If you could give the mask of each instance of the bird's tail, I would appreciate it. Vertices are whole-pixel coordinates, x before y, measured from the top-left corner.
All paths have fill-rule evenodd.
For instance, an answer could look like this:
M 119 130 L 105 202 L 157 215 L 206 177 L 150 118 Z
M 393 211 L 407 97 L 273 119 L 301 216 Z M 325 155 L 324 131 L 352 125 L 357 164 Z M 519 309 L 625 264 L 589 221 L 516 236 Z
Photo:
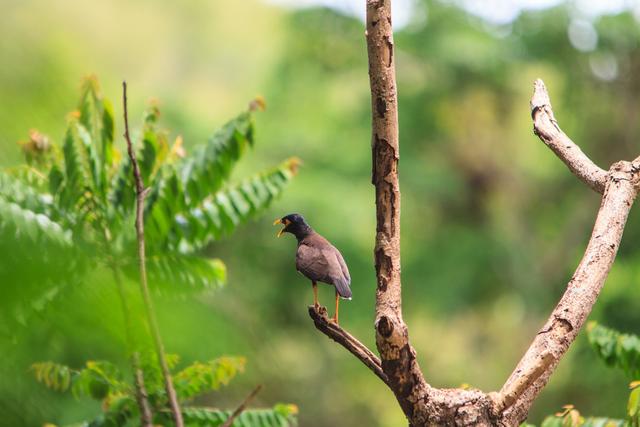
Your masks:
M 343 299 L 347 299 L 351 300 L 352 296 L 352 293 L 349 284 L 346 280 L 338 280 L 335 284 L 336 289 L 338 293 Z

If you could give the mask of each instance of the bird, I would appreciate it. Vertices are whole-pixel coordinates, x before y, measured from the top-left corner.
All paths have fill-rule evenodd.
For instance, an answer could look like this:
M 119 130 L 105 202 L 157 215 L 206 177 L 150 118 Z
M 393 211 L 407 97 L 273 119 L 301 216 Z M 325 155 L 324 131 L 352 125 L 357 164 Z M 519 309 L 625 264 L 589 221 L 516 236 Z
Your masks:
M 281 237 L 285 233 L 292 233 L 297 238 L 296 269 L 311 281 L 314 297 L 314 305 L 317 310 L 320 306 L 318 298 L 317 281 L 335 286 L 335 314 L 330 320 L 338 325 L 338 311 L 340 298 L 352 300 L 352 293 L 350 287 L 351 280 L 348 268 L 341 253 L 325 238 L 312 229 L 301 214 L 294 213 L 275 220 L 272 225 L 283 224 L 284 228 L 278 232 L 277 237 Z

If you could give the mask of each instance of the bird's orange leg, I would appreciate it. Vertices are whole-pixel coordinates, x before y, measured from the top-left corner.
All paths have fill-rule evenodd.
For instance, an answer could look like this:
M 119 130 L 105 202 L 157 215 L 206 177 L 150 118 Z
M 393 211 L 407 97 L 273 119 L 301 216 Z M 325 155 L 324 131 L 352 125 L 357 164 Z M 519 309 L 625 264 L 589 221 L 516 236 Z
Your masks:
M 314 305 L 317 309 L 320 306 L 318 298 L 318 294 L 317 283 L 314 281 L 312 281 L 312 285 L 314 297 Z
M 339 303 L 340 297 L 336 289 L 335 298 L 335 312 L 334 317 L 330 320 L 338 324 L 338 313 Z

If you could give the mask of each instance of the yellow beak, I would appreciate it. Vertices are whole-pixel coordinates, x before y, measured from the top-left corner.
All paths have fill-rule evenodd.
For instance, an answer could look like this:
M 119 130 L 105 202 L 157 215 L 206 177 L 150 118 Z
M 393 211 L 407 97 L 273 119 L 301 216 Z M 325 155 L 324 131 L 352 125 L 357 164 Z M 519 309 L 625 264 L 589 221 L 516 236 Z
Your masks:
M 277 235 L 278 238 L 281 237 L 285 230 L 288 224 L 288 221 L 284 222 L 281 218 L 279 218 L 274 221 L 273 225 L 282 224 L 283 224 L 286 226 L 278 232 Z

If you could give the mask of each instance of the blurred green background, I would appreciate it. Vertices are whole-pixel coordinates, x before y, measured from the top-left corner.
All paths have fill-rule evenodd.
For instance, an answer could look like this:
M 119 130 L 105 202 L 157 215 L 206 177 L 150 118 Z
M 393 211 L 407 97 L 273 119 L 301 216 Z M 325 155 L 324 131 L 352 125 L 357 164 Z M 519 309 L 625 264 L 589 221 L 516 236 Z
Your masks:
M 18 144 L 34 128 L 61 142 L 66 116 L 75 106 L 82 76 L 97 73 L 104 93 L 116 106 L 117 134 L 121 135 L 120 81 L 128 80 L 132 122 L 137 125 L 149 98 L 159 98 L 163 124 L 175 135 L 182 134 L 186 147 L 202 141 L 259 93 L 266 98 L 267 110 L 257 116 L 257 143 L 238 176 L 296 154 L 305 161 L 299 175 L 266 216 L 209 249 L 228 264 L 229 285 L 220 292 L 193 298 L 155 298 L 167 352 L 180 354 L 184 361 L 205 360 L 224 354 L 248 356 L 248 369 L 232 386 L 200 402 L 233 408 L 257 382 L 266 385 L 255 405 L 289 402 L 299 405 L 301 426 L 398 426 L 406 423 L 390 391 L 352 356 L 315 331 L 305 308 L 312 299 L 309 283 L 295 272 L 293 238 L 276 239 L 272 219 L 297 211 L 342 251 L 352 272 L 354 300 L 341 305 L 341 324 L 372 348 L 375 282 L 372 253 L 375 226 L 374 194 L 370 179 L 370 108 L 364 31 L 359 4 L 332 9 L 309 4 L 303 8 L 255 0 L 162 2 L 113 0 L 106 2 L 2 0 L 0 22 L 0 166 L 9 167 L 22 162 Z M 603 168 L 620 159 L 631 159 L 640 152 L 640 10 L 636 2 L 545 2 L 535 10 L 520 9 L 515 2 L 420 1 L 402 2 L 395 34 L 401 132 L 402 250 L 404 313 L 427 380 L 436 387 L 451 387 L 466 383 L 487 391 L 500 388 L 564 289 L 587 243 L 599 201 L 533 134 L 528 103 L 534 78 L 543 77 L 549 88 L 556 116 L 564 130 Z M 88 359 L 110 359 L 126 367 L 121 314 L 109 276 L 95 275 L 91 284 L 68 292 L 24 325 L 1 337 L 0 425 L 23 426 L 74 422 L 97 412 L 98 404 L 51 392 L 35 382 L 27 367 L 35 361 L 52 360 L 76 366 Z M 581 335 L 532 409 L 530 421 L 535 422 L 569 402 L 591 415 L 623 416 L 627 392 L 625 377 L 599 362 Z M 640 215 L 633 209 L 618 258 L 591 318 L 628 332 L 640 332 Z M 20 292 L 21 278 L 0 285 L 3 293 Z M 333 293 L 321 286 L 321 302 L 330 303 Z

